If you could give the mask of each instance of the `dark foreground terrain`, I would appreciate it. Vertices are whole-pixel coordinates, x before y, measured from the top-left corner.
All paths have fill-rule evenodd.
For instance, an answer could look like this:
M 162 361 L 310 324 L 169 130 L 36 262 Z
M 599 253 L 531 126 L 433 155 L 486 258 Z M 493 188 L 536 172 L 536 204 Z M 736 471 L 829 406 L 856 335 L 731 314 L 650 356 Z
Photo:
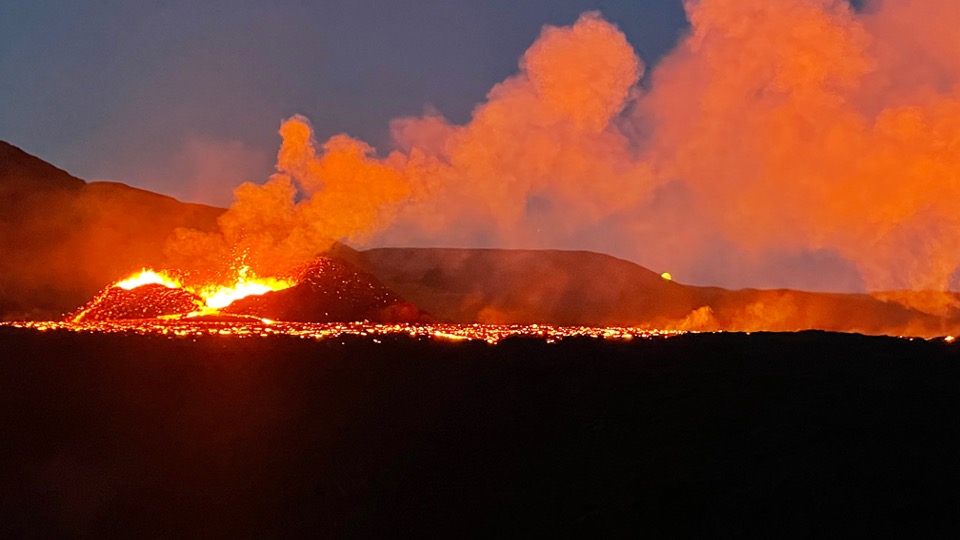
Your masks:
M 960 525 L 960 347 L 943 343 L 825 334 L 696 335 L 622 343 L 574 339 L 551 345 L 533 339 L 510 339 L 496 346 L 394 338 L 315 342 L 290 338 L 170 338 L 45 333 L 0 327 L 0 536 L 216 537 L 233 536 L 401 537 L 612 536 L 862 536 L 874 534 L 954 538 Z

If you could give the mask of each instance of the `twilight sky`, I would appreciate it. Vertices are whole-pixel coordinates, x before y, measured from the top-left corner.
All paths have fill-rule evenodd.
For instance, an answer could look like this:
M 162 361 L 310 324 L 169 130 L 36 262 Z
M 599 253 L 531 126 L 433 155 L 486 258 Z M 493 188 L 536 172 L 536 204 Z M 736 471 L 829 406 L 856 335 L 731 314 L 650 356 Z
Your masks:
M 636 50 L 649 65 L 673 47 L 686 24 L 680 0 L 493 0 L 480 2 L 408 1 L 276 1 L 10 0 L 0 4 L 0 137 L 87 180 L 115 180 L 193 201 L 228 205 L 233 187 L 244 181 L 263 182 L 272 171 L 279 142 L 279 122 L 296 113 L 311 118 L 318 140 L 343 132 L 369 142 L 383 152 L 389 150 L 389 120 L 422 113 L 430 105 L 454 122 L 463 123 L 493 85 L 517 71 L 517 60 L 535 40 L 544 24 L 569 25 L 584 11 L 597 9 L 624 32 Z

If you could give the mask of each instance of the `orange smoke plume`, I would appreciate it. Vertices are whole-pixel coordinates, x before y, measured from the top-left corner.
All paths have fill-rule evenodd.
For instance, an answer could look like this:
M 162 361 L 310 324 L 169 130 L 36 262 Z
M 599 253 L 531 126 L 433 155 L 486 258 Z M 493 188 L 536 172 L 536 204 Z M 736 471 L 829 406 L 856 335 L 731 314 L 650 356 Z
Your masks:
M 697 214 L 746 252 L 828 249 L 853 262 L 870 290 L 902 289 L 946 290 L 960 261 L 960 223 L 955 202 L 960 194 L 960 96 L 957 85 L 960 62 L 943 62 L 945 51 L 923 45 L 938 41 L 910 24 L 926 24 L 920 10 L 958 11 L 950 1 L 872 3 L 865 14 L 855 13 L 846 2 L 831 0 L 792 0 L 784 2 L 705 0 L 687 4 L 692 32 L 655 72 L 652 91 L 637 108 L 635 122 L 653 122 L 656 127 L 646 154 L 659 170 L 682 180 L 704 203 L 697 205 Z M 917 53 L 910 61 L 924 68 L 904 70 L 900 58 L 887 50 L 891 42 Z M 933 34 L 949 30 L 936 24 Z M 955 41 L 954 31 L 941 37 Z
M 469 125 L 453 127 L 436 115 L 395 120 L 392 126 L 396 145 L 409 152 L 420 151 L 441 163 L 425 183 L 433 188 L 429 199 L 404 210 L 392 239 L 408 234 L 441 239 L 438 243 L 469 243 L 474 239 L 494 237 L 499 245 L 518 246 L 536 242 L 555 245 L 569 239 L 584 222 L 597 222 L 612 213 L 629 209 L 649 195 L 653 182 L 650 169 L 636 157 L 631 139 L 617 126 L 618 115 L 635 95 L 644 67 L 622 33 L 595 13 L 586 13 L 569 28 L 545 27 L 540 37 L 520 60 L 521 72 L 491 89 L 487 102 L 478 106 Z
M 728 285 L 766 279 L 773 284 L 798 263 L 809 264 L 815 289 L 848 288 L 852 271 L 866 290 L 948 290 L 960 264 L 960 44 L 952 23 L 960 18 L 960 7 L 951 0 L 874 1 L 858 11 L 842 0 L 692 0 L 685 3 L 691 30 L 639 85 L 645 66 L 619 29 L 594 12 L 583 14 L 571 27 L 547 27 L 520 59 L 518 73 L 493 87 L 466 125 L 453 125 L 432 109 L 421 117 L 399 118 L 390 125 L 397 150 L 380 159 L 365 143 L 341 134 L 318 146 L 306 119 L 298 116 L 284 122 L 276 175 L 263 185 L 243 184 L 236 192 L 236 204 L 220 219 L 221 233 L 210 237 L 183 230 L 170 249 L 173 256 L 192 250 L 189 259 L 242 260 L 262 276 L 280 271 L 340 240 L 384 244 L 583 248 L 615 254 L 649 266 Z M 935 297 L 902 295 L 895 298 L 931 312 L 943 308 Z M 705 324 L 711 314 L 702 312 L 688 323 Z M 825 267 L 847 269 L 847 273 L 821 271 Z
M 841 0 L 701 0 L 686 3 L 691 31 L 653 72 L 647 93 L 635 87 L 641 64 L 616 28 L 589 13 L 568 29 L 547 28 L 521 61 L 521 73 L 494 88 L 466 126 L 448 126 L 435 116 L 394 122 L 397 145 L 444 158 L 444 196 L 427 202 L 422 215 L 407 207 L 387 239 L 393 243 L 435 235 L 457 242 L 465 238 L 461 228 L 474 228 L 473 238 L 495 235 L 499 244 L 529 247 L 575 246 L 614 253 L 652 266 L 676 268 L 688 276 L 721 260 L 728 266 L 712 275 L 750 273 L 735 264 L 776 270 L 788 261 L 826 255 L 849 262 L 869 290 L 947 290 L 960 262 L 960 110 L 958 35 L 942 20 L 956 20 L 959 8 L 950 1 L 873 3 L 860 13 Z M 496 229 L 481 219 L 463 220 L 461 216 L 489 212 Z M 821 272 L 821 288 L 835 287 L 827 274 Z M 931 13 L 938 14 L 938 22 L 925 25 Z M 442 231 L 455 224 L 457 233 Z
M 280 131 L 283 141 L 277 160 L 277 173 L 262 185 L 245 183 L 236 188 L 234 204 L 219 218 L 220 232 L 212 234 L 193 230 L 179 230 L 168 246 L 167 252 L 173 264 L 190 270 L 204 282 L 217 281 L 213 276 L 223 274 L 232 275 L 243 266 L 260 276 L 281 275 L 327 249 L 337 240 L 361 241 L 387 221 L 398 205 L 412 197 L 417 189 L 417 158 L 396 153 L 382 161 L 372 157 L 373 149 L 364 143 L 344 135 L 331 138 L 318 151 L 309 121 L 300 115 L 283 122 Z

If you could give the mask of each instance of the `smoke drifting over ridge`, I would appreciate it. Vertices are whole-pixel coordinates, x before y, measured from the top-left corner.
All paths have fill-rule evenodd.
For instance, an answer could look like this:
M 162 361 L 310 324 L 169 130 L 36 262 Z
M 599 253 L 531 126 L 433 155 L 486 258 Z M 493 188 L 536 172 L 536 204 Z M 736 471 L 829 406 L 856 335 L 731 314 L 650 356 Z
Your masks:
M 435 111 L 394 121 L 391 127 L 397 150 L 380 159 L 365 143 L 341 134 L 317 146 L 306 118 L 294 117 L 284 123 L 276 174 L 264 185 L 243 184 L 236 192 L 236 204 L 222 217 L 220 236 L 182 230 L 168 250 L 174 259 L 228 261 L 240 254 L 259 273 L 276 273 L 338 240 L 376 244 L 576 248 L 608 252 L 675 275 L 765 285 L 762 279 L 799 266 L 810 269 L 812 288 L 849 289 L 859 281 L 866 290 L 947 290 L 960 262 L 960 38 L 952 26 L 960 17 L 960 6 L 950 0 L 870 1 L 860 12 L 841 0 L 700 0 L 686 3 L 690 32 L 650 74 L 618 28 L 590 12 L 568 27 L 547 27 L 520 59 L 518 73 L 494 87 L 466 125 L 453 125 Z

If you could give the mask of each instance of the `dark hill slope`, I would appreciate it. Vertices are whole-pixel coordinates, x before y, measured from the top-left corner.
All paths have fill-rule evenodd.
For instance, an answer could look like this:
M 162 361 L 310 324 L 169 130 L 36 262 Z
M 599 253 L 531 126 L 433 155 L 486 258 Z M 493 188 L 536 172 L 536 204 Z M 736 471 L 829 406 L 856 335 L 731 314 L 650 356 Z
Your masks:
M 519 322 L 582 325 L 588 324 L 601 325 L 649 320 L 656 317 L 683 317 L 698 305 L 695 293 L 691 288 L 664 279 L 648 270 L 630 262 L 591 252 L 477 249 L 416 249 L 384 248 L 361 252 L 358 264 L 415 304 L 438 317 L 459 322 Z
M 605 255 L 587 252 L 471 249 L 381 248 L 358 253 L 355 263 L 376 276 L 388 286 L 439 319 L 456 322 L 541 323 L 584 325 L 647 325 L 663 328 L 698 330 L 789 331 L 804 329 L 819 329 L 877 334 L 940 335 L 956 332 L 960 324 L 960 314 L 955 309 L 940 317 L 867 295 L 814 293 L 786 290 L 727 290 L 718 288 L 689 286 L 670 281 L 633 263 Z
M 213 231 L 221 209 L 202 205 L 183 203 L 169 197 L 115 183 L 87 183 L 7 143 L 0 141 L 0 318 L 55 318 L 88 300 L 106 284 L 136 267 L 162 264 L 164 242 L 177 226 Z

